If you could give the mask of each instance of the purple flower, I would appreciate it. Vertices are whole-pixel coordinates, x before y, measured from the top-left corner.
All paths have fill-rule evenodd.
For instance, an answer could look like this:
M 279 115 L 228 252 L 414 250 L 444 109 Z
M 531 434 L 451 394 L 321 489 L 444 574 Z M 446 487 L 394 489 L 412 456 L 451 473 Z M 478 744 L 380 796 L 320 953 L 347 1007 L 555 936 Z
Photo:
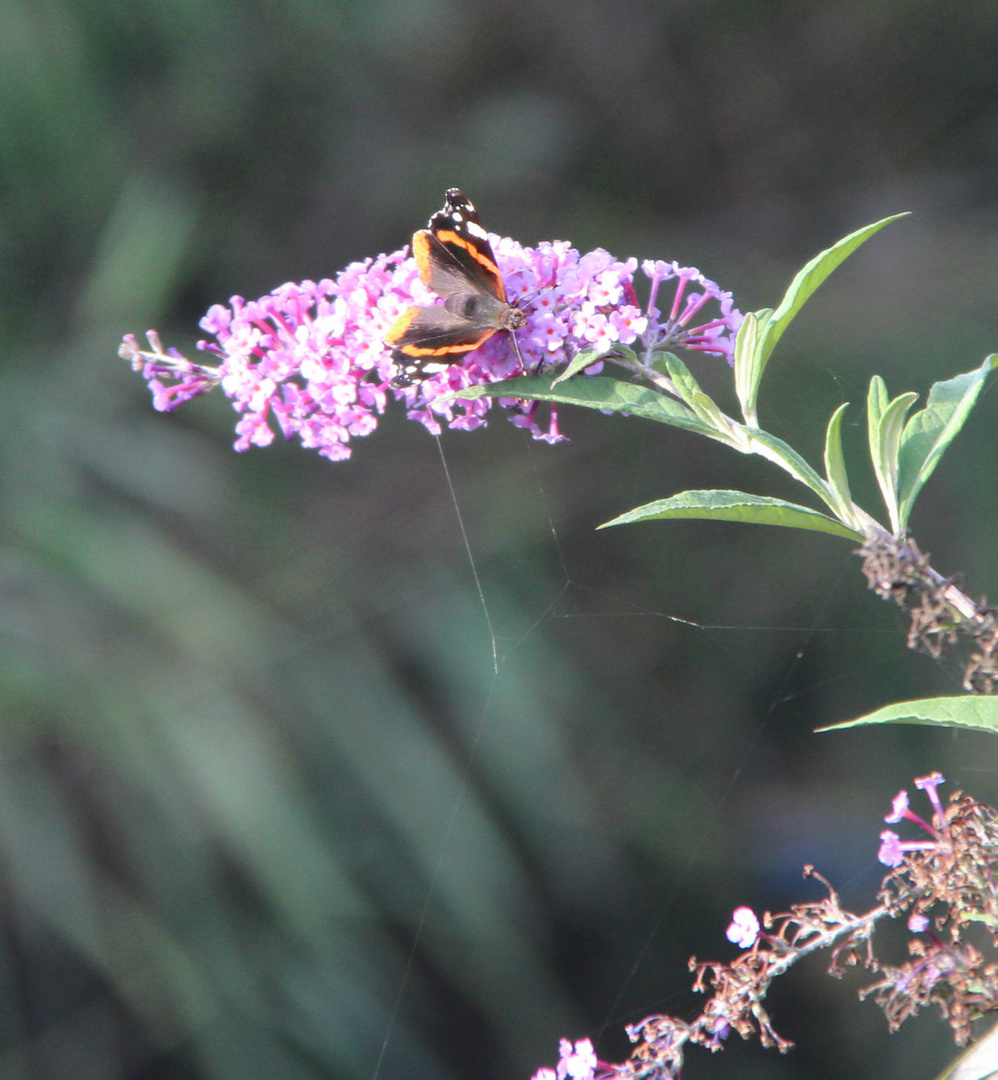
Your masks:
M 892 801 L 892 813 L 884 818 L 885 822 L 890 823 L 898 823 L 907 815 L 909 807 L 909 798 L 906 790 L 902 789 Z
M 719 1049 L 722 1043 L 730 1033 L 731 1029 L 730 1022 L 722 1015 L 715 1015 L 711 1017 L 708 1030 L 709 1032 L 709 1037 L 705 1045 L 712 1049 Z
M 937 770 L 927 776 L 915 779 L 914 784 L 919 789 L 925 791 L 932 805 L 940 824 L 945 823 L 945 815 L 936 788 L 945 782 L 944 777 Z
M 881 846 L 878 853 L 878 858 L 880 862 L 893 868 L 899 866 L 903 860 L 904 852 L 932 850 L 938 846 L 941 839 L 939 830 L 909 809 L 909 799 L 906 791 L 902 790 L 892 799 L 892 813 L 883 819 L 889 823 L 898 823 L 904 818 L 920 826 L 933 838 L 932 842 L 902 842 L 897 834 L 889 830 L 881 832 Z M 916 778 L 914 782 L 919 789 L 925 791 L 932 804 L 938 821 L 941 827 L 945 825 L 946 819 L 936 788 L 946 781 L 940 772 L 934 772 L 925 777 Z
M 158 411 L 171 411 L 180 404 L 207 391 L 219 382 L 217 369 L 193 363 L 185 359 L 174 348 L 165 352 L 155 331 L 151 330 L 146 334 L 152 351 L 147 353 L 141 350 L 133 334 L 126 334 L 119 349 L 119 355 L 130 361 L 134 370 L 142 373 L 153 395 L 153 406 Z M 161 377 L 177 381 L 169 388 L 163 384 Z
M 566 1080 L 570 1078 L 574 1080 L 593 1080 L 598 1063 L 591 1040 L 587 1038 L 578 1041 L 573 1045 L 570 1040 L 562 1039 L 559 1044 L 560 1060 L 556 1069 L 558 1080 Z
M 890 830 L 885 830 L 880 834 L 881 846 L 878 852 L 878 860 L 883 864 L 893 868 L 899 866 L 903 860 L 903 853 L 900 838 L 897 834 Z
M 723 356 L 733 365 L 734 340 L 742 321 L 741 313 L 733 308 L 732 294 L 724 291 L 694 268 L 680 267 L 674 262 L 646 260 L 641 267 L 653 283 L 647 311 L 652 324 L 645 338 L 645 344 L 696 349 Z M 675 279 L 676 287 L 669 314 L 663 322 L 659 320 L 660 313 L 655 306 L 660 283 Z M 695 327 L 688 326 L 711 299 L 718 302 L 722 314 Z M 692 282 L 703 291 L 687 293 L 687 286 Z
M 517 334 L 522 366 L 507 334 L 496 334 L 479 349 L 462 355 L 446 371 L 399 389 L 388 387 L 394 368 L 383 336 L 410 304 L 429 305 L 438 299 L 421 281 L 414 260 L 401 251 L 352 264 L 333 278 L 284 284 L 256 301 L 233 296 L 228 306 L 214 305 L 200 322 L 210 336 L 197 347 L 214 358 L 216 365 L 192 363 L 174 350 L 164 351 L 153 332 L 144 351 L 130 334 L 119 350 L 149 382 L 156 409 L 169 410 L 219 384 L 238 413 L 236 450 L 269 445 L 277 431 L 335 461 L 350 457 L 352 440 L 372 433 L 387 405 L 389 389 L 410 415 L 437 435 L 444 426 L 468 431 L 485 424 L 491 400 L 460 401 L 451 396 L 457 390 L 563 364 L 583 349 L 595 348 L 627 367 L 627 355 L 613 351 L 623 347 L 655 352 L 680 346 L 732 358 L 734 338 L 742 319 L 728 295 L 696 271 L 673 263 L 647 262 L 642 267 L 652 282 L 649 305 L 642 311 L 633 288 L 636 259 L 620 261 L 601 249 L 582 255 L 566 242 L 543 242 L 533 249 L 506 238 L 490 236 L 511 301 L 521 304 L 528 322 Z M 554 408 L 542 428 L 536 405 L 503 398 L 514 424 L 551 443 L 563 440 Z M 663 321 L 654 305 L 663 282 L 677 282 L 668 317 Z M 692 327 L 710 301 L 720 314 Z
M 906 790 L 901 790 L 892 801 L 892 812 L 884 818 L 885 822 L 893 824 L 905 819 L 909 820 L 923 828 L 934 837 L 938 837 L 938 832 L 933 826 L 911 810 L 909 804 L 909 798 Z M 914 781 L 916 787 L 926 791 L 929 798 L 941 823 L 945 821 L 944 813 L 936 790 L 937 786 L 945 782 L 941 774 L 936 771 L 926 777 L 918 778 Z
M 736 909 L 733 914 L 733 919 L 726 932 L 727 939 L 741 948 L 746 949 L 752 947 L 757 941 L 760 931 L 760 925 L 758 919 L 750 907 L 743 906 Z
M 927 851 L 935 849 L 938 845 L 934 842 L 902 842 L 897 834 L 890 830 L 885 830 L 880 834 L 881 846 L 878 852 L 878 861 L 892 868 L 899 866 L 903 862 L 904 852 Z

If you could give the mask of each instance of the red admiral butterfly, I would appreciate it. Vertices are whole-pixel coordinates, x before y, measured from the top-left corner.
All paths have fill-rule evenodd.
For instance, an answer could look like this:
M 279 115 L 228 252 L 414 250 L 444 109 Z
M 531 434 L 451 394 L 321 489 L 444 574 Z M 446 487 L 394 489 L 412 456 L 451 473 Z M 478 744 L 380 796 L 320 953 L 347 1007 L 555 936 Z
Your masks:
M 505 287 L 486 232 L 473 205 L 460 190 L 453 187 L 446 192 L 445 206 L 431 217 L 426 229 L 415 232 L 411 248 L 423 283 L 444 299 L 444 304 L 430 307 L 411 306 L 391 327 L 384 340 L 393 349 L 392 358 L 397 367 L 389 385 L 400 389 L 443 371 L 458 361 L 459 355 L 475 350 L 498 331 L 514 331 L 525 325 L 526 317 L 519 308 L 507 302 Z

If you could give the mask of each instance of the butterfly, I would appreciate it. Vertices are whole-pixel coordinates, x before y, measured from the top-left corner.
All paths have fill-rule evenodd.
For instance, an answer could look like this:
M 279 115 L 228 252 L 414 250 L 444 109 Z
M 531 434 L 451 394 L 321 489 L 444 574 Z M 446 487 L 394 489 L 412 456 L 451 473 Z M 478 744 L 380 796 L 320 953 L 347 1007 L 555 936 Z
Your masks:
M 447 190 L 444 207 L 430 218 L 427 228 L 413 234 L 412 250 L 422 282 L 444 300 L 444 304 L 428 307 L 412 306 L 396 320 L 383 341 L 393 348 L 395 370 L 389 385 L 399 389 L 444 371 L 500 331 L 513 332 L 526 324 L 526 315 L 514 304 L 508 303 L 504 284 L 486 232 L 471 201 L 456 187 Z

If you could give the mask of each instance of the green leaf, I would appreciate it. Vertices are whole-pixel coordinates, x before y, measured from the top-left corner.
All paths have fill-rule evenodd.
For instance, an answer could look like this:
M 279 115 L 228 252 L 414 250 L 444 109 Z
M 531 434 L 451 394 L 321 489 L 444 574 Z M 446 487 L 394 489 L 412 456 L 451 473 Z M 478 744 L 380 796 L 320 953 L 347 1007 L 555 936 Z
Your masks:
M 871 379 L 867 402 L 868 424 L 872 435 L 875 428 L 879 438 L 879 427 L 883 413 L 889 403 L 889 397 L 885 382 L 880 375 L 874 375 Z
M 458 399 L 473 400 L 484 397 L 510 397 L 549 401 L 638 416 L 702 434 L 721 441 L 717 431 L 705 424 L 683 403 L 645 387 L 603 376 L 589 376 L 561 384 L 554 390 L 552 376 L 545 375 L 534 377 L 517 377 L 499 382 L 465 388 L 452 395 Z
M 594 349 L 587 349 L 575 355 L 564 371 L 558 374 L 551 384 L 552 388 L 562 382 L 567 380 L 579 372 L 596 363 L 606 354 Z
M 744 453 L 756 453 L 777 464 L 800 482 L 806 485 L 832 510 L 837 512 L 836 500 L 825 481 L 801 455 L 784 441 L 762 429 L 752 428 L 742 428 L 741 432 L 747 439 L 745 447 L 739 446 Z
M 845 526 L 838 521 L 810 508 L 775 498 L 728 490 L 703 490 L 685 492 L 632 510 L 600 526 L 602 528 L 643 521 L 665 519 L 711 519 L 799 528 L 844 537 L 853 541 L 862 540 L 862 534 Z
M 998 364 L 998 354 L 990 354 L 979 368 L 945 381 L 934 384 L 930 391 L 926 407 L 910 418 L 901 437 L 898 465 L 898 486 L 900 501 L 899 521 L 901 530 L 906 528 L 915 499 L 934 470 L 945 451 L 961 429 L 975 404 L 989 374 Z
M 807 263 L 794 278 L 783 299 L 759 333 L 756 348 L 756 355 L 751 366 L 751 378 L 747 384 L 746 400 L 754 414 L 756 396 L 763 372 L 775 346 L 789 324 L 814 292 L 845 259 L 880 229 L 907 214 L 897 214 L 867 226 L 848 235 Z
M 672 354 L 666 354 L 666 370 L 684 401 L 698 416 L 703 422 L 715 428 L 726 435 L 730 435 L 732 431 L 731 423 L 712 399 L 703 391 L 694 377 L 682 360 Z
M 891 525 L 895 535 L 900 535 L 901 529 L 898 496 L 898 462 L 900 443 L 905 417 L 918 395 L 912 392 L 902 394 L 885 406 L 886 396 L 886 386 L 880 376 L 874 376 L 871 380 L 868 402 L 868 421 L 871 458 L 875 474 L 890 517 Z
M 764 364 L 760 364 L 757 346 L 760 328 L 764 326 L 772 314 L 772 309 L 764 309 L 758 312 L 746 314 L 736 337 L 734 356 L 735 389 L 742 409 L 743 418 L 748 425 L 757 426 L 757 415 L 756 406 L 758 389 Z
M 842 447 L 841 434 L 841 424 L 848 403 L 844 403 L 832 414 L 827 428 L 824 458 L 828 486 L 835 497 L 839 517 L 845 521 L 855 523 L 850 490 Z
M 961 728 L 998 733 L 998 697 L 963 695 L 959 696 L 931 698 L 892 704 L 856 719 L 816 730 L 830 731 L 877 724 L 911 724 Z
M 678 359 L 675 354 L 667 350 L 664 346 L 658 345 L 651 350 L 650 356 L 646 354 L 644 361 L 649 366 L 656 372 L 665 375 L 669 358 Z

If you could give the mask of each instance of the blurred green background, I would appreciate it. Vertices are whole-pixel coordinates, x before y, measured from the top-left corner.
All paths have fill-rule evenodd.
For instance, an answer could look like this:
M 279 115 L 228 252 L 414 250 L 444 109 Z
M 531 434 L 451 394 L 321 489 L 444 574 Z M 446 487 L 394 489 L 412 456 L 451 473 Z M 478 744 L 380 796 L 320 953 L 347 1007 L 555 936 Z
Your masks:
M 915 214 L 874 238 L 823 287 L 781 344 L 763 386 L 762 421 L 818 461 L 824 418 L 844 399 L 853 461 L 863 455 L 862 401 L 873 370 L 898 394 L 974 367 L 998 345 L 998 8 L 993 2 L 925 3 L 322 0 L 6 0 L 0 9 L 0 321 L 3 343 L 0 593 L 0 1077 L 36 1080 L 521 1080 L 556 1058 L 558 1037 L 592 1035 L 605 1060 L 627 1055 L 623 1024 L 660 1010 L 695 1015 L 686 959 L 732 956 L 723 932 L 737 904 L 776 910 L 819 893 L 799 876 L 807 861 L 832 878 L 854 911 L 873 901 L 880 821 L 897 789 L 934 767 L 987 802 L 998 798 L 994 739 L 911 728 L 814 736 L 813 729 L 906 697 L 959 691 L 959 670 L 906 652 L 901 615 L 866 592 L 848 545 L 828 538 L 732 525 L 654 524 L 596 534 L 594 526 L 635 505 L 691 487 L 737 487 L 801 497 L 769 469 L 660 426 L 564 410 L 567 445 L 535 444 L 504 422 L 441 440 L 503 662 L 494 678 L 490 640 L 437 446 L 396 409 L 337 466 L 289 444 L 234 455 L 231 406 L 218 394 L 162 416 L 115 350 L 122 334 L 157 327 L 167 343 L 190 350 L 206 307 L 401 246 L 457 184 L 475 200 L 488 227 L 530 244 L 544 238 L 699 266 L 748 310 L 774 303 L 800 264 L 847 232 L 897 210 Z M 888 1037 L 882 1015 L 810 962 L 773 991 L 775 1026 L 800 1047 L 786 1059 L 748 1044 L 689 1059 L 689 1077 L 931 1077 L 954 1053 L 935 1013 Z M 989 391 L 922 497 L 912 528 L 942 573 L 961 573 L 971 594 L 996 593 L 995 393 Z M 694 371 L 730 405 L 724 370 L 694 356 Z M 868 470 L 856 468 L 854 491 L 879 514 Z

